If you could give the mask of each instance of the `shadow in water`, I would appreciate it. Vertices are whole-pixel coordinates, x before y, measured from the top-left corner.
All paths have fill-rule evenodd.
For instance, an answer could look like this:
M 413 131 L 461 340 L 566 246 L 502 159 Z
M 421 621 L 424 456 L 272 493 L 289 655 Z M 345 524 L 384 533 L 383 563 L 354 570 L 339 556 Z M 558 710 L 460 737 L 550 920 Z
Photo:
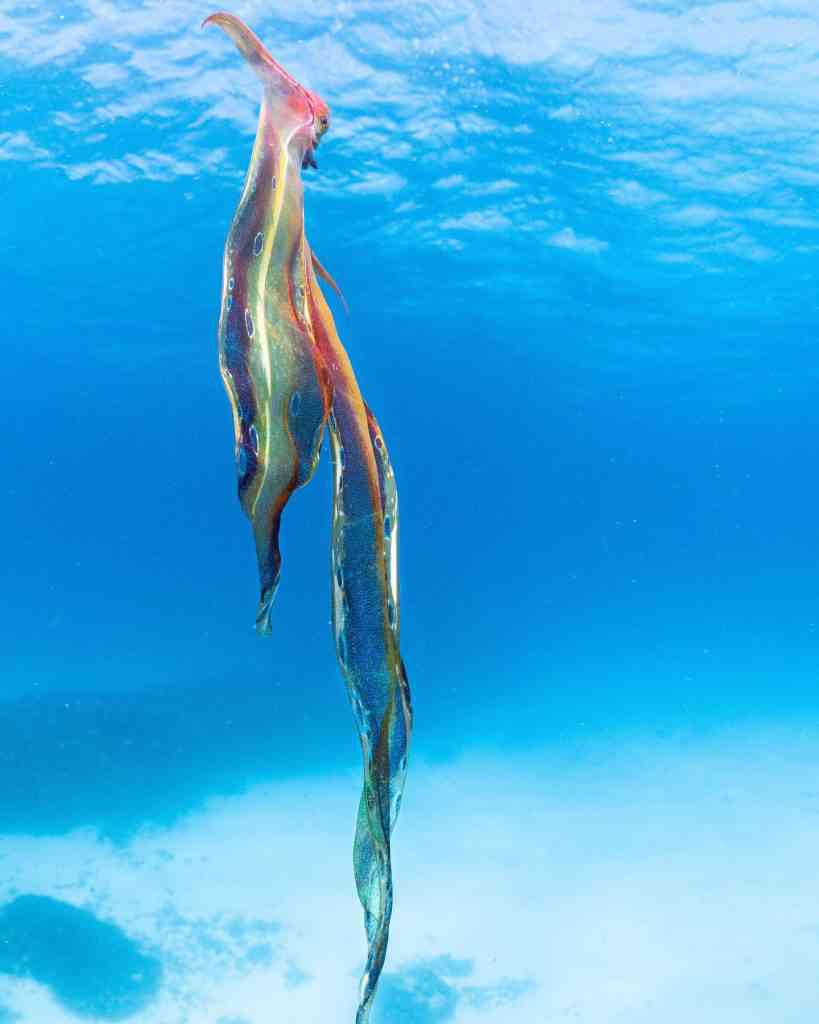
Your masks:
M 374 1015 L 375 1024 L 447 1024 L 455 1019 L 455 1014 L 459 1001 L 459 993 L 451 984 L 428 967 L 418 967 L 411 971 L 399 974 L 389 973 L 382 978 L 379 988 L 379 994 Z
M 534 987 L 529 979 L 504 979 L 492 986 L 470 984 L 474 968 L 471 960 L 460 960 L 448 955 L 444 955 L 407 964 L 401 971 L 385 973 L 381 981 L 374 1014 L 374 1024 L 451 1024 L 456 1018 L 457 1011 L 460 1005 L 483 1009 L 502 1006 L 520 999 Z
M 0 909 L 0 973 L 33 980 L 49 988 L 55 998 L 68 1010 L 76 1015 L 112 1020 L 123 1020 L 144 1008 L 158 993 L 162 968 L 158 960 L 142 953 L 134 942 L 116 925 L 102 921 L 89 912 L 52 898 L 28 894 L 16 898 Z
M 92 825 L 114 841 L 126 841 L 143 822 L 167 826 L 214 794 L 230 795 L 266 779 L 334 767 L 333 760 L 355 755 L 355 739 L 342 698 L 338 700 L 337 723 L 329 712 L 325 719 L 312 704 L 306 709 L 285 706 L 278 688 L 212 685 L 193 688 L 171 687 L 123 694 L 53 693 L 0 706 L 0 771 L 4 780 L 0 793 L 0 833 L 60 834 L 73 828 Z

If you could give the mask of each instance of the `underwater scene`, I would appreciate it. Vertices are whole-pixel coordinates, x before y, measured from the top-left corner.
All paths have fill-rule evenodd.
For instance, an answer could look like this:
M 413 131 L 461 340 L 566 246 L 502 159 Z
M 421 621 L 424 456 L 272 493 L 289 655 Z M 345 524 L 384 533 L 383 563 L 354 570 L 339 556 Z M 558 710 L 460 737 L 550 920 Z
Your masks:
M 239 0 L 224 12 L 198 0 L 0 0 L 0 295 L 3 299 L 2 612 L 0 619 L 0 1024 L 809 1024 L 819 1018 L 819 489 L 816 481 L 819 299 L 819 9 L 807 0 L 700 2 L 690 0 Z

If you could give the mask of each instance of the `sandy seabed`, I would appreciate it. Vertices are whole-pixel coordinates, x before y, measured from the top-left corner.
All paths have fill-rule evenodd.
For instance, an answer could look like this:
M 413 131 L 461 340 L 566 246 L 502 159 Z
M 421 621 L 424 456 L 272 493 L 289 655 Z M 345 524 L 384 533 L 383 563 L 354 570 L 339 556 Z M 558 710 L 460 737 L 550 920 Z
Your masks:
M 767 726 L 680 740 L 636 738 L 616 744 L 574 744 L 505 757 L 482 752 L 440 764 L 414 763 L 395 843 L 396 905 L 388 965 L 379 997 L 382 1018 L 398 1024 L 525 1024 L 567 1020 L 581 1024 L 750 1024 L 800 1024 L 819 1015 L 815 969 L 819 959 L 819 790 L 815 771 L 819 733 L 795 725 Z M 82 907 L 119 927 L 163 965 L 157 996 L 127 1019 L 138 1024 L 316 1024 L 353 1019 L 357 982 L 364 955 L 363 926 L 352 883 L 351 838 L 358 783 L 353 775 L 260 784 L 239 797 L 215 798 L 168 829 L 145 829 L 120 846 L 85 829 L 56 837 L 5 836 L 0 841 L 4 900 L 32 892 Z M 10 1019 L 32 1024 L 77 1024 L 47 986 L 28 979 L 0 977 L 0 1000 Z

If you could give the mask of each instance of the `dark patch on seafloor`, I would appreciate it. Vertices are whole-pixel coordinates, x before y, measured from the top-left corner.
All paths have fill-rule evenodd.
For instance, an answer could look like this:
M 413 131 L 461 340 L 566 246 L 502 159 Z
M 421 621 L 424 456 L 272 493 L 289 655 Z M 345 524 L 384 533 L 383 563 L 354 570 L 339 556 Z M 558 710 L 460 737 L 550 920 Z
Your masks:
M 222 684 L 186 688 L 175 686 L 122 693 L 53 693 L 0 704 L 0 833 L 59 834 L 80 826 L 93 826 L 113 841 L 125 841 L 144 823 L 168 825 L 213 796 L 236 794 L 263 780 L 306 773 L 320 763 L 323 769 L 346 765 L 355 752 L 355 735 L 349 721 L 349 710 L 340 697 L 338 707 L 324 717 L 315 707 L 292 706 L 295 698 L 283 698 L 279 689 L 271 686 L 226 687 Z
M 474 969 L 472 960 L 460 960 L 445 955 L 434 958 L 419 960 L 399 971 L 386 973 L 381 980 L 374 1016 L 375 1024 L 447 1024 L 454 1020 L 459 1004 L 481 1009 L 513 1002 L 535 987 L 530 980 L 504 979 L 495 985 L 485 986 L 465 984 L 462 980 L 470 977 Z
M 161 977 L 161 964 L 157 959 L 141 952 L 136 944 L 116 925 L 100 920 L 88 911 L 49 897 L 29 894 L 17 897 L 0 909 L 0 973 L 33 980 L 49 988 L 61 1005 L 74 1014 L 111 1020 L 122 1020 L 142 1010 L 157 994 Z

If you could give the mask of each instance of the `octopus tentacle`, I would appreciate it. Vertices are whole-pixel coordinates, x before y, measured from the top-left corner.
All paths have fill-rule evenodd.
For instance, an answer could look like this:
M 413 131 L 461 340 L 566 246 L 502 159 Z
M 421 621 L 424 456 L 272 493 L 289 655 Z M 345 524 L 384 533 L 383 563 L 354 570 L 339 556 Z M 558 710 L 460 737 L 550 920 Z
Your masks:
M 319 260 L 315 253 L 311 253 L 311 258 L 313 267 L 316 272 L 334 291 L 343 305 L 345 311 L 349 316 L 349 307 L 345 297 L 340 287 Z
M 242 196 L 228 235 L 224 256 L 222 305 L 219 329 L 220 370 L 233 408 L 239 497 L 254 530 L 260 581 L 260 598 L 256 618 L 257 631 L 270 633 L 270 610 L 279 582 L 281 563 L 279 536 L 281 516 L 292 493 L 313 477 L 331 399 L 329 378 L 309 330 L 306 309 L 308 251 L 304 235 L 301 165 L 305 150 L 314 144 L 312 96 L 273 60 L 253 33 L 234 16 L 219 14 L 206 20 L 222 26 L 260 75 L 265 86 L 256 137 Z
M 386 953 L 393 899 L 390 840 L 403 793 L 412 716 L 407 677 L 400 654 L 397 540 L 398 501 L 394 475 L 380 428 L 361 395 L 350 361 L 338 338 L 327 304 L 313 275 L 309 295 L 309 312 L 316 342 L 327 366 L 333 389 L 333 410 L 328 423 L 334 470 L 332 545 L 332 607 L 337 656 L 353 707 L 363 754 L 363 790 L 359 808 L 354 846 L 354 866 L 358 895 L 363 908 L 369 955 L 361 983 L 357 1024 L 366 1023 Z

